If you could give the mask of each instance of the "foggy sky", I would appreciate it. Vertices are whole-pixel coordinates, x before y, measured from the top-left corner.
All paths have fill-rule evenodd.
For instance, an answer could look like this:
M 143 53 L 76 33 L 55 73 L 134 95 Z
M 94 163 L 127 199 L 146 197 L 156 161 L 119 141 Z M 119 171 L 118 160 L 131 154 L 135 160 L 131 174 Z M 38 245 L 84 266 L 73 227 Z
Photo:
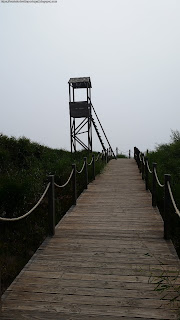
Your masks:
M 92 102 L 114 150 L 117 146 L 120 151 L 124 152 L 136 146 L 143 151 L 147 149 L 153 150 L 157 144 L 169 142 L 171 130 L 180 130 L 180 23 L 180 0 L 174 0 L 75 0 L 58 0 L 57 4 L 13 3 L 0 3 L 0 106 L 1 110 L 0 119 L 0 132 L 9 136 L 23 136 L 54 148 L 64 148 L 70 151 L 69 113 L 68 94 L 68 80 L 72 77 L 90 76 L 92 84 Z M 93 150 L 101 150 L 100 144 L 94 132 L 93 137 Z

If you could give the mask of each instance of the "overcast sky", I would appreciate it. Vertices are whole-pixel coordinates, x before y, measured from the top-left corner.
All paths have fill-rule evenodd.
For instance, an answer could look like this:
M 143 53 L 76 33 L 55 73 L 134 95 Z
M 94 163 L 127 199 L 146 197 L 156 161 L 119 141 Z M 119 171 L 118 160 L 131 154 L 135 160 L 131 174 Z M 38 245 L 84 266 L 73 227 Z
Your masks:
M 0 3 L 0 106 L 1 110 L 0 119 L 0 132 L 9 136 L 24 136 L 36 141 L 54 148 L 63 148 L 70 150 L 68 78 L 90 76 L 92 84 L 92 102 L 100 119 L 113 148 L 117 147 L 123 152 L 136 146 L 143 150 L 154 149 L 156 144 L 169 142 L 171 130 L 180 130 L 180 0 L 175 0 L 72 0 L 57 0 L 57 3 Z M 94 132 L 93 139 L 93 149 L 101 150 L 100 144 Z

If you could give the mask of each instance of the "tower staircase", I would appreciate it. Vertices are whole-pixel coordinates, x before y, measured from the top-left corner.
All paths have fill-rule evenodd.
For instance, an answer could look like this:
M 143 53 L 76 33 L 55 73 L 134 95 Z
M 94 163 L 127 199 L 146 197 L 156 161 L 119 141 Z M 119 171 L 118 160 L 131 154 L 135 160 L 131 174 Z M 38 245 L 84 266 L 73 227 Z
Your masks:
M 108 139 L 106 134 L 104 130 L 97 114 L 94 107 L 93 106 L 91 102 L 92 111 L 93 111 L 96 118 L 97 119 L 103 134 L 108 144 L 110 150 L 113 156 L 115 157 L 115 155 Z M 97 125 L 96 124 L 94 117 L 91 114 L 91 120 L 93 124 L 95 130 L 100 142 L 102 147 L 105 152 L 106 150 L 106 148 L 100 133 Z
M 91 117 L 91 118 L 93 125 L 98 137 L 102 147 L 105 152 L 106 150 L 106 149 L 103 141 L 97 126 L 95 121 L 93 117 Z

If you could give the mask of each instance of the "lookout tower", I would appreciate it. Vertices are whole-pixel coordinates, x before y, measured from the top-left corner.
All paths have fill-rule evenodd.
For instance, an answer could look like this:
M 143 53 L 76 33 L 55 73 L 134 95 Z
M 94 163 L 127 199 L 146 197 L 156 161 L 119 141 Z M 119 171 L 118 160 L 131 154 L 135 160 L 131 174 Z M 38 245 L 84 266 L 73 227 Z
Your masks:
M 70 121 L 70 125 L 71 147 L 71 152 L 76 150 L 76 143 L 79 143 L 83 148 L 92 152 L 92 123 L 91 116 L 92 112 L 91 103 L 91 87 L 92 89 L 90 77 L 84 77 L 82 78 L 70 78 L 69 83 L 69 99 Z M 86 101 L 75 101 L 75 90 L 77 89 L 82 89 L 86 90 Z M 84 142 L 78 137 L 82 134 L 87 134 L 87 143 Z
M 92 89 L 90 77 L 82 77 L 80 78 L 70 78 L 69 82 L 69 99 L 70 121 L 70 128 L 71 148 L 71 152 L 76 152 L 76 144 L 79 143 L 83 148 L 92 152 L 92 124 L 94 127 L 94 129 L 98 137 L 102 147 L 104 151 L 108 151 L 107 150 L 100 134 L 98 127 L 95 122 L 94 117 L 95 116 L 99 124 L 101 131 L 103 134 L 109 147 L 109 151 L 115 156 L 104 130 L 95 110 L 91 102 L 91 87 Z M 75 89 L 85 89 L 85 101 L 75 101 Z M 79 137 L 83 135 L 82 134 L 87 135 L 86 143 Z M 93 116 L 91 115 L 93 111 Z

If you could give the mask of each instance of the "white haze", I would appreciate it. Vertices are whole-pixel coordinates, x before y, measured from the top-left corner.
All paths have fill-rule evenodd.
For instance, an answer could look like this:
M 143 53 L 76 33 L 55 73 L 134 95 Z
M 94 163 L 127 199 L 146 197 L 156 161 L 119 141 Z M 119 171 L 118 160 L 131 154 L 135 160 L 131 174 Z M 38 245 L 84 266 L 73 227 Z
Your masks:
M 120 151 L 124 152 L 136 146 L 142 150 L 153 149 L 156 144 L 168 142 L 172 130 L 180 130 L 180 88 L 180 0 L 88 0 L 58 0 L 57 4 L 13 3 L 0 3 L 0 104 L 1 108 L 0 125 L 0 132 L 9 136 L 25 136 L 33 140 L 54 148 L 61 148 L 70 149 L 68 91 L 68 81 L 70 77 L 90 76 L 92 83 L 92 102 L 100 119 L 113 148 L 118 147 Z M 94 132 L 93 139 L 93 149 L 101 150 L 100 144 Z

